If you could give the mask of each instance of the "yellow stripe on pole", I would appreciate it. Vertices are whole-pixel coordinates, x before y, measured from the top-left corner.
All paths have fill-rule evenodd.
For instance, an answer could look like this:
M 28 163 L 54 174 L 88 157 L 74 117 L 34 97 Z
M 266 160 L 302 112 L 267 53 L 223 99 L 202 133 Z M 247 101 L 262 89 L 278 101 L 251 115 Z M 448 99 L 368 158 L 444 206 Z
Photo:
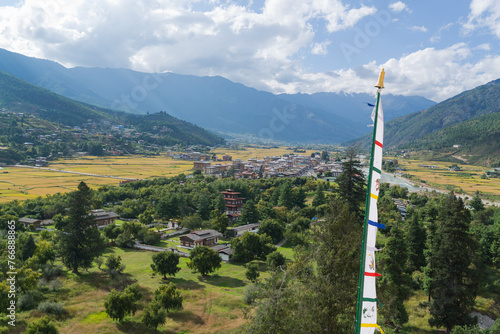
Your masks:
M 371 192 L 371 197 L 375 199 L 376 200 L 378 200 L 378 196 L 372 193 Z
M 379 329 L 382 334 L 384 333 L 383 331 L 378 324 L 367 324 L 361 323 L 361 327 L 373 327 Z

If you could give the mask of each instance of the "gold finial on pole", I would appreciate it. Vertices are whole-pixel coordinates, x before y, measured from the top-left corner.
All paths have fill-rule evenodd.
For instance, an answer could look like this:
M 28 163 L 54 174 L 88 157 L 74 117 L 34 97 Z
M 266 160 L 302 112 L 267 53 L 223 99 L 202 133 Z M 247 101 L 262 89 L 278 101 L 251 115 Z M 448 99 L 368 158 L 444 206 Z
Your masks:
M 376 85 L 375 86 L 375 87 L 380 88 L 384 88 L 383 82 L 385 74 L 384 69 L 382 69 L 380 73 L 378 81 Z

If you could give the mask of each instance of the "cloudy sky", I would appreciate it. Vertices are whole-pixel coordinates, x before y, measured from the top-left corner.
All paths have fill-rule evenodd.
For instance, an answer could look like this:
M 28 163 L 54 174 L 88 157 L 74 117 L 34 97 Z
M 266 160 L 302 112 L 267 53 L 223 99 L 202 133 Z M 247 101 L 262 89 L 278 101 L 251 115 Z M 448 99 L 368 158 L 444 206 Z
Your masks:
M 393 1 L 371 0 L 358 1 L 336 0 L 61 0 L 0 0 L 0 48 L 30 56 L 57 61 L 67 67 L 81 66 L 94 67 L 122 67 L 147 72 L 169 72 L 198 75 L 219 75 L 251 87 L 275 93 L 354 92 L 372 92 L 380 69 L 386 68 L 386 93 L 424 96 L 438 102 L 462 92 L 500 77 L 500 0 L 413 0 Z

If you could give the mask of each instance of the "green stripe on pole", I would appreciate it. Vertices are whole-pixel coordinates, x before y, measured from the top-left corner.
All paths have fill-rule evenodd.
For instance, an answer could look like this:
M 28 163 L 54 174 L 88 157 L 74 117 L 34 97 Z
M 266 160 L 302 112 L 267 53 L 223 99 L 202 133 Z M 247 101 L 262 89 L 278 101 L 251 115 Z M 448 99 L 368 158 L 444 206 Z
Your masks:
M 362 297 L 363 293 L 364 282 L 365 262 L 367 235 L 369 212 L 371 189 L 371 185 L 372 173 L 374 162 L 374 153 L 376 136 L 376 132 L 378 120 L 378 112 L 380 96 L 380 88 L 377 92 L 376 110 L 375 111 L 374 128 L 372 138 L 372 142 L 370 162 L 370 167 L 368 177 L 366 200 L 365 209 L 365 216 L 363 228 L 363 235 L 359 277 L 358 290 L 357 310 L 356 317 L 355 330 L 355 334 L 360 334 L 361 330 Z
M 381 171 L 377 168 L 376 167 L 372 167 L 372 170 L 380 174 L 381 174 Z
M 363 298 L 363 301 L 373 302 L 377 302 L 380 306 L 380 307 L 384 307 L 383 306 L 377 298 Z

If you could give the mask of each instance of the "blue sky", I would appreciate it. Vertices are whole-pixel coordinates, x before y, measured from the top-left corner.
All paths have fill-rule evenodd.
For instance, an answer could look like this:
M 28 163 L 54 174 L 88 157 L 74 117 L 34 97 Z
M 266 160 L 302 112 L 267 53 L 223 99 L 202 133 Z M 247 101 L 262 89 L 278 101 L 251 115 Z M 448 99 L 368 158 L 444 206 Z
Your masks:
M 500 0 L 454 1 L 450 0 L 358 1 L 330 0 L 74 0 L 70 2 L 59 0 L 0 0 L 0 48 L 35 57 L 53 60 L 66 66 L 123 67 L 146 72 L 171 72 L 196 75 L 219 75 L 251 87 L 275 93 L 355 92 L 372 92 L 380 69 L 386 69 L 386 93 L 424 96 L 438 102 L 500 77 Z

